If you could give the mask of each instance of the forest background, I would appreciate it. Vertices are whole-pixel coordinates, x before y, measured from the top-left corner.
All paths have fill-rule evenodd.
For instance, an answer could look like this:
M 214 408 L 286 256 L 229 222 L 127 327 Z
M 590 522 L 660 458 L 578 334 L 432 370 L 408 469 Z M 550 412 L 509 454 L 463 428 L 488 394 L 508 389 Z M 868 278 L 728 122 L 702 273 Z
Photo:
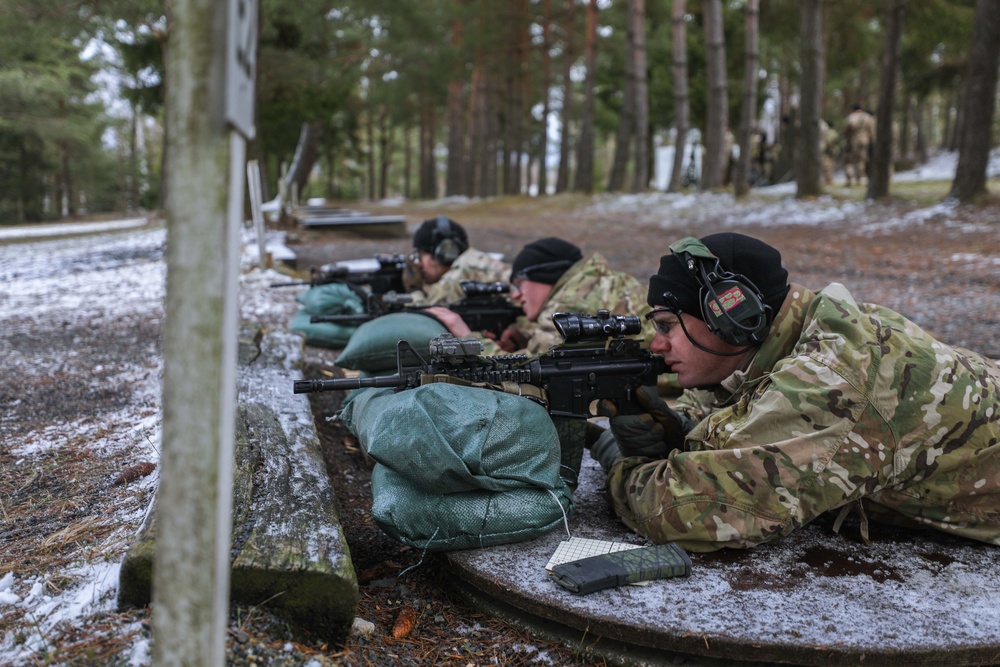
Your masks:
M 795 180 L 799 197 L 822 194 L 820 121 L 838 128 L 855 102 L 877 115 L 878 127 L 866 197 L 887 197 L 892 173 L 923 162 L 938 148 L 960 153 L 951 195 L 967 202 L 985 194 L 986 162 L 998 130 L 996 118 L 1000 3 L 990 0 L 349 0 L 259 0 L 255 135 L 247 154 L 261 165 L 265 200 L 279 195 L 348 200 L 414 199 L 606 191 L 639 192 L 653 188 L 657 149 L 676 145 L 668 189 L 733 187 L 738 196 L 760 179 L 753 167 L 754 134 L 771 155 L 774 179 Z M 0 219 L 0 223 L 44 221 L 108 211 L 156 210 L 164 202 L 165 54 L 170 47 L 169 3 L 155 0 L 14 0 L 0 4 Z M 704 148 L 698 181 L 681 181 L 681 163 L 694 135 Z M 725 165 L 729 127 L 741 155 L 731 173 Z

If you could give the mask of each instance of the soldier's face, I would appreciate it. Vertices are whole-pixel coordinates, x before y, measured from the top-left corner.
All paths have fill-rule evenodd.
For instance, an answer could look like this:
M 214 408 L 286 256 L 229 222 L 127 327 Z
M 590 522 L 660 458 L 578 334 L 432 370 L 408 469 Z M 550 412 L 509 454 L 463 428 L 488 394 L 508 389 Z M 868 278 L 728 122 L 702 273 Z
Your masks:
M 739 368 L 750 351 L 736 356 L 720 356 L 698 348 L 694 342 L 713 352 L 730 353 L 745 349 L 728 344 L 712 333 L 703 321 L 685 313 L 676 314 L 671 312 L 661 311 L 652 316 L 656 333 L 650 345 L 650 351 L 663 356 L 664 360 L 677 375 L 679 385 L 684 388 L 706 387 L 716 385 Z M 679 317 L 684 318 L 682 328 Z
M 545 303 L 552 291 L 554 286 L 525 279 L 516 279 L 512 284 L 511 300 L 520 303 L 527 319 L 533 322 L 537 321 Z
M 419 251 L 418 256 L 418 262 L 423 282 L 428 285 L 438 282 L 448 269 L 448 267 L 436 260 L 431 253 L 423 251 Z

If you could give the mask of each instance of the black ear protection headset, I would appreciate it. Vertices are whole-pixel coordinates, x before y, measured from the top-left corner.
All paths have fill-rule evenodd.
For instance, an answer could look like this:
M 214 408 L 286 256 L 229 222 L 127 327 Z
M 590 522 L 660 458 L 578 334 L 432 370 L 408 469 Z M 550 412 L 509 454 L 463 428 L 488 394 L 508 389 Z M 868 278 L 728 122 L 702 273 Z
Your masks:
M 763 294 L 745 275 L 731 273 L 722 266 L 719 259 L 700 241 L 689 236 L 671 245 L 670 249 L 693 275 L 699 284 L 699 297 L 702 319 L 713 333 L 727 343 L 733 345 L 751 347 L 760 345 L 767 336 L 773 315 L 771 307 L 764 304 Z M 676 297 L 668 292 L 663 295 L 669 309 L 677 304 Z
M 437 216 L 431 242 L 433 246 L 432 258 L 448 267 L 467 249 L 461 241 L 455 237 L 450 220 L 444 216 Z

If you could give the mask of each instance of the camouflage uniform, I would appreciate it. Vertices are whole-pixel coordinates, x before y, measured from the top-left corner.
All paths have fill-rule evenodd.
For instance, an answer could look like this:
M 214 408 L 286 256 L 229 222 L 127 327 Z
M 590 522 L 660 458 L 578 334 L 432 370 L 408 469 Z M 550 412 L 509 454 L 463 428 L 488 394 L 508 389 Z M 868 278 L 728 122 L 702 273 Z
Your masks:
M 507 282 L 511 269 L 509 264 L 487 253 L 470 247 L 461 253 L 439 280 L 420 291 L 412 293 L 415 303 L 449 305 L 461 300 L 465 295 L 461 287 L 461 281 L 494 282 Z
M 556 282 L 536 322 L 531 322 L 523 317 L 518 320 L 517 327 L 529 338 L 526 349 L 517 351 L 531 355 L 542 354 L 563 340 L 552 322 L 552 315 L 557 312 L 576 312 L 594 314 L 601 309 L 607 309 L 612 314 L 641 316 L 651 310 L 646 301 L 646 288 L 631 275 L 613 270 L 600 254 L 596 253 L 575 263 Z M 494 341 L 484 338 L 484 355 L 505 354 Z M 651 323 L 644 322 L 643 334 L 647 346 L 654 332 Z
M 839 136 L 836 130 L 825 121 L 821 119 L 820 124 L 820 143 L 823 177 L 826 185 L 831 185 L 833 181 L 835 162 L 837 157 L 838 141 Z
M 880 306 L 856 302 L 844 286 L 834 283 L 818 294 L 794 284 L 762 347 L 744 370 L 728 378 L 716 392 L 686 392 L 679 407 L 700 421 L 687 436 L 684 450 L 675 450 L 663 461 L 634 456 L 617 461 L 608 473 L 607 488 L 616 512 L 629 527 L 657 542 L 675 541 L 693 551 L 710 551 L 724 547 L 747 547 L 786 535 L 826 511 L 865 500 L 864 507 L 903 524 L 919 524 L 1000 546 L 1000 367 L 969 351 L 944 345 L 901 315 Z
M 861 109 L 856 109 L 849 114 L 845 121 L 844 134 L 847 146 L 847 153 L 845 157 L 845 169 L 846 183 L 849 187 L 852 183 L 852 174 L 856 184 L 860 185 L 862 177 L 867 177 L 867 172 L 869 157 L 869 149 L 875 138 L 876 124 L 875 119 L 872 115 Z

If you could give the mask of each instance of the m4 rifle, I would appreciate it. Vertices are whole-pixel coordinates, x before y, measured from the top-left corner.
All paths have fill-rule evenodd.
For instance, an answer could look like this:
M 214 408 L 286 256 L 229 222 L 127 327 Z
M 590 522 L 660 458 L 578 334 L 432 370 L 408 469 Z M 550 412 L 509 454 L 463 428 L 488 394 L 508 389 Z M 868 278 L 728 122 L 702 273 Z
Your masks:
M 656 384 L 658 376 L 670 371 L 662 358 L 641 347 L 640 340 L 628 337 L 640 334 L 643 322 L 636 316 L 612 315 L 601 309 L 596 315 L 579 313 L 555 313 L 552 320 L 564 341 L 535 358 L 524 354 L 512 355 L 482 356 L 482 341 L 474 338 L 458 338 L 447 333 L 431 340 L 427 360 L 404 339 L 397 343 L 397 370 L 396 374 L 361 378 L 298 380 L 294 382 L 293 393 L 305 393 L 378 387 L 394 387 L 398 390 L 410 389 L 435 380 L 434 376 L 443 375 L 469 382 L 501 387 L 506 383 L 531 385 L 543 391 L 528 397 L 544 405 L 552 416 L 584 418 L 594 416 L 590 405 L 601 399 L 620 401 L 630 399 L 639 386 Z
M 278 287 L 303 286 L 314 287 L 327 284 L 342 283 L 351 286 L 357 293 L 359 288 L 366 288 L 369 293 L 378 296 L 390 293 L 404 292 L 414 288 L 413 284 L 415 271 L 412 261 L 406 254 L 375 254 L 374 259 L 375 264 L 371 264 L 372 260 L 343 262 L 325 266 L 319 269 L 314 267 L 310 271 L 310 279 L 305 281 L 296 281 L 270 284 L 271 288 Z M 350 264 L 364 264 L 367 268 L 357 270 Z
M 498 338 L 506 328 L 515 323 L 518 317 L 524 314 L 522 308 L 511 302 L 506 296 L 509 291 L 509 284 L 501 282 L 462 281 L 461 286 L 465 295 L 461 300 L 453 304 L 443 306 L 459 314 L 471 330 L 489 332 Z M 367 298 L 367 313 L 351 314 L 315 315 L 310 318 L 311 323 L 327 322 L 355 326 L 392 312 L 422 312 L 433 305 L 423 304 L 414 305 L 409 294 L 387 293 L 378 298 Z

